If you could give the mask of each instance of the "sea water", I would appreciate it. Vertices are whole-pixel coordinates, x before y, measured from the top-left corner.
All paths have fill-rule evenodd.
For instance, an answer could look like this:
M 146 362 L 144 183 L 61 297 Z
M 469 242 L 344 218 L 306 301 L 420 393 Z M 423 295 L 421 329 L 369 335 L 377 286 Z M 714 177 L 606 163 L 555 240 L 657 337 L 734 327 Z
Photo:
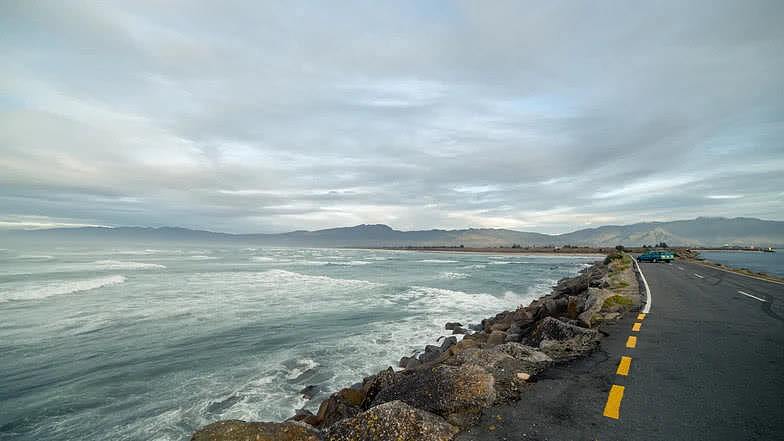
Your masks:
M 334 249 L 261 248 L 225 245 L 173 244 L 103 244 L 97 245 L 75 244 L 18 245 L 0 249 L 0 440 L 185 440 L 197 427 L 222 419 L 281 421 L 303 407 L 313 410 L 332 391 L 355 383 L 443 336 L 445 321 L 472 323 L 546 294 L 557 279 L 575 274 L 597 256 L 502 255 Z M 308 385 L 317 385 L 318 394 L 310 401 L 299 393 Z
M 771 253 L 767 252 L 744 251 L 699 251 L 700 256 L 708 260 L 727 265 L 734 268 L 743 268 L 758 272 L 784 277 L 784 252 L 778 252 Z

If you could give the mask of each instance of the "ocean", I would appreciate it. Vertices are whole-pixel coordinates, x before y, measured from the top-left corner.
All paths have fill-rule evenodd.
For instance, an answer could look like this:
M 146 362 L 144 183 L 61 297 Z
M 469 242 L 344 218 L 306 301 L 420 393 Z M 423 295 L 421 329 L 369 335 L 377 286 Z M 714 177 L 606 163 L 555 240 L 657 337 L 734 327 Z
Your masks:
M 222 419 L 283 421 L 301 407 L 313 410 L 330 393 L 391 365 L 444 334 L 445 321 L 472 323 L 546 294 L 557 279 L 574 275 L 598 256 L 504 255 L 333 249 L 263 248 L 162 242 L 154 243 L 7 244 L 0 252 L 0 440 L 186 440 L 197 427 Z M 308 385 L 318 385 L 318 395 L 308 401 L 298 392 Z
M 782 277 L 784 277 L 784 253 L 780 252 L 771 253 L 763 252 L 727 251 L 699 251 L 700 255 L 706 259 L 715 262 L 724 264 L 736 268 L 745 268 L 757 272 L 761 272 Z

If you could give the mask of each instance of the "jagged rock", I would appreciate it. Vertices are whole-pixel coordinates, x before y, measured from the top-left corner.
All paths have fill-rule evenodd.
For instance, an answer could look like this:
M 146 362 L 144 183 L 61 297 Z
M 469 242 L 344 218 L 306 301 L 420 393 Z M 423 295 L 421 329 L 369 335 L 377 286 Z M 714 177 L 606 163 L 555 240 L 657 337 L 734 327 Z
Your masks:
M 476 421 L 481 415 L 482 409 L 493 404 L 496 397 L 493 376 L 478 366 L 456 366 L 440 365 L 432 368 L 398 372 L 394 382 L 375 396 L 372 406 L 392 401 L 399 400 L 417 408 L 432 412 L 445 418 L 452 424 L 465 428 Z
M 598 336 L 596 330 L 588 329 L 573 325 L 551 317 L 547 317 L 540 322 L 528 338 L 531 343 L 537 345 L 542 351 L 552 358 L 557 359 L 571 358 L 584 353 L 589 352 L 596 348 L 598 344 Z
M 493 331 L 489 336 L 487 340 L 487 344 L 492 345 L 496 345 L 503 344 L 505 341 L 507 335 L 505 332 L 501 331 Z
M 463 326 L 463 324 L 459 322 L 447 322 L 445 325 L 445 329 L 448 330 L 453 330 L 464 327 Z
M 578 315 L 577 319 L 585 326 L 590 327 L 593 325 L 594 317 L 601 309 L 605 300 L 613 295 L 612 291 L 596 288 L 590 288 L 587 290 L 588 294 L 584 306 L 584 311 Z
M 410 360 L 414 360 L 419 361 L 414 357 L 408 357 L 404 356 L 399 360 L 398 367 L 404 368 L 408 367 L 406 366 L 412 361 Z
M 320 433 L 306 424 L 292 421 L 281 423 L 257 422 L 247 422 L 239 420 L 225 420 L 210 424 L 200 429 L 191 436 L 191 441 L 321 441 Z
M 522 372 L 520 372 L 516 374 L 516 378 L 521 381 L 527 381 L 530 379 L 530 375 L 528 373 Z
M 566 314 L 568 318 L 573 319 L 577 319 L 578 313 L 578 307 L 577 298 L 574 296 L 570 296 L 568 301 Z
M 301 409 L 297 409 L 294 416 L 286 420 L 287 421 L 303 421 L 311 417 L 315 416 L 312 412 L 306 409 L 302 408 Z
M 368 407 L 378 393 L 380 391 L 388 387 L 396 381 L 397 377 L 397 373 L 391 367 L 382 371 L 377 374 L 364 379 L 362 389 L 365 395 L 365 401 L 363 404 L 364 409 Z
M 343 420 L 330 427 L 325 434 L 324 441 L 450 441 L 460 429 L 448 423 L 442 418 L 426 411 L 413 407 L 401 401 L 392 401 L 374 407 L 352 418 Z
M 441 352 L 447 351 L 448 349 L 456 344 L 457 344 L 457 338 L 453 336 L 451 336 L 444 339 L 440 347 Z
M 320 426 L 327 427 L 343 419 L 352 417 L 361 412 L 362 410 L 361 406 L 365 398 L 365 391 L 351 388 L 345 388 L 333 394 L 327 399 L 322 402 L 317 413 L 316 418 Z
M 493 331 L 506 331 L 511 325 L 510 323 L 506 322 L 503 322 L 499 323 L 495 323 L 489 327 Z
M 425 352 L 419 355 L 419 361 L 423 363 L 428 363 L 433 361 L 439 358 L 442 352 L 439 346 L 430 345 L 426 345 Z
M 299 391 L 301 392 L 300 393 L 304 398 L 309 400 L 313 398 L 318 391 L 318 386 L 316 385 L 309 385 Z
M 547 355 L 533 348 L 516 343 L 508 343 L 488 349 L 470 348 L 444 361 L 448 365 L 468 365 L 480 367 L 492 375 L 495 381 L 495 387 L 497 401 L 506 401 L 516 398 L 519 394 L 519 385 L 515 380 L 514 373 L 522 371 L 529 372 L 533 374 L 540 372 L 553 361 Z
M 511 334 L 507 334 L 505 340 L 505 342 L 517 342 L 521 341 L 522 336 L 518 333 L 515 333 Z
M 525 371 L 534 374 L 541 372 L 553 362 L 552 358 L 543 352 L 535 348 L 518 343 L 505 343 L 494 348 L 495 351 L 504 353 L 512 357 L 521 362 L 526 366 Z
M 461 327 L 458 327 L 452 330 L 452 332 L 453 335 L 463 334 L 467 334 L 468 332 L 469 331 Z

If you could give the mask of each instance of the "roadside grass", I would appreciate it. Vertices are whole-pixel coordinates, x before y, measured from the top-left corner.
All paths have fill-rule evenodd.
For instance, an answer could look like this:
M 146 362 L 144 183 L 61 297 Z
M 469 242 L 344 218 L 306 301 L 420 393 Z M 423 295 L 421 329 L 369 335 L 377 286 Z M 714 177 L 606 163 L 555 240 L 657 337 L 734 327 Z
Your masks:
M 631 307 L 633 303 L 631 299 L 628 297 L 620 295 L 613 295 L 613 296 L 606 298 L 602 306 L 603 311 L 604 310 L 612 308 L 616 306 L 627 307 Z

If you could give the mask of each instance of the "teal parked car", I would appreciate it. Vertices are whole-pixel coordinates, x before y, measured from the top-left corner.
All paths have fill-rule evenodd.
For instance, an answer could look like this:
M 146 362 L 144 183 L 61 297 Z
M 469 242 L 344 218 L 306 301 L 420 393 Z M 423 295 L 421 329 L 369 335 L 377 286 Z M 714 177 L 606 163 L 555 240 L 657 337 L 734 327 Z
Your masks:
M 638 262 L 672 262 L 675 258 L 673 253 L 670 251 L 649 251 L 637 257 Z

